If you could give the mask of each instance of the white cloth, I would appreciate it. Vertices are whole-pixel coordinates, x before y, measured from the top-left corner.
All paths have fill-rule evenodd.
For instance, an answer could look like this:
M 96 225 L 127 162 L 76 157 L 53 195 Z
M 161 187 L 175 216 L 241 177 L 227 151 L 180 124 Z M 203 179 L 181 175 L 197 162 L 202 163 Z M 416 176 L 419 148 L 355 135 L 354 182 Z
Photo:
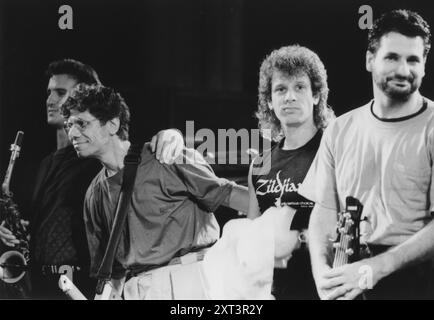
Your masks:
M 270 208 L 254 221 L 246 218 L 230 220 L 224 227 L 222 237 L 218 242 L 207 251 L 202 266 L 203 274 L 206 281 L 208 299 L 223 299 L 227 300 L 234 299 L 240 300 L 245 299 L 271 299 L 271 289 L 276 255 L 279 251 L 279 260 L 288 260 L 292 251 L 298 246 L 298 232 L 289 230 L 294 213 L 288 212 L 287 208 Z

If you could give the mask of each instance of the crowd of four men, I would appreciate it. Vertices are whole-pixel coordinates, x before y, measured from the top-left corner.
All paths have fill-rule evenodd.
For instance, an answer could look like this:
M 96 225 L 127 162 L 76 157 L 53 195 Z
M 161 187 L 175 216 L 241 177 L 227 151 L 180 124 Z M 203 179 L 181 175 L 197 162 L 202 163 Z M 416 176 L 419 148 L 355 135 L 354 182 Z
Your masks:
M 238 266 L 241 273 L 253 270 L 258 263 L 247 251 L 266 255 L 258 239 L 264 239 L 268 236 L 258 228 L 248 245 L 237 245 L 242 242 L 234 233 L 249 235 L 246 230 L 262 224 L 273 236 L 273 262 L 268 266 L 271 270 L 238 282 L 232 280 L 232 296 L 226 288 L 220 298 L 250 298 L 259 296 L 234 286 L 248 286 L 247 282 L 272 283 L 271 294 L 278 299 L 354 299 L 361 296 L 374 299 L 433 298 L 434 223 L 431 218 L 434 207 L 433 169 L 434 147 L 434 103 L 419 92 L 431 43 L 429 25 L 419 14 L 407 10 L 394 10 L 380 17 L 369 32 L 366 66 L 373 79 L 373 100 L 337 118 L 327 103 L 328 89 L 326 69 L 317 54 L 305 47 L 293 45 L 274 50 L 264 60 L 260 68 L 257 117 L 263 135 L 277 143 L 251 163 L 248 180 L 248 189 L 215 175 L 210 167 L 196 151 L 184 148 L 182 138 L 176 130 L 164 130 L 143 146 L 126 222 L 117 251 L 111 282 L 126 299 L 165 299 L 210 298 L 214 281 L 205 277 L 211 256 Z M 50 64 L 47 106 L 48 123 L 57 128 L 58 150 L 42 161 L 33 198 L 33 211 L 30 223 L 32 298 L 62 298 L 62 293 L 57 287 L 58 272 L 48 266 L 70 265 L 74 267 L 74 281 L 87 297 L 93 297 L 95 284 L 88 276 L 95 277 L 105 251 L 122 182 L 124 159 L 131 144 L 128 138 L 130 113 L 126 102 L 115 90 L 102 86 L 93 68 L 73 60 L 64 60 Z M 331 239 L 336 232 L 337 214 L 344 209 L 346 196 L 355 197 L 363 204 L 361 242 L 368 246 L 372 256 L 335 268 L 330 265 Z M 218 224 L 212 212 L 221 204 L 247 213 L 247 219 L 239 219 L 236 229 L 232 220 L 225 228 L 221 240 Z M 372 289 L 360 286 L 361 266 L 369 267 L 372 272 Z M 228 252 L 217 254 L 217 247 L 224 241 L 236 243 L 235 260 Z M 2 224 L 0 236 L 5 244 L 13 246 L 17 240 Z M 300 188 L 286 188 L 289 182 Z

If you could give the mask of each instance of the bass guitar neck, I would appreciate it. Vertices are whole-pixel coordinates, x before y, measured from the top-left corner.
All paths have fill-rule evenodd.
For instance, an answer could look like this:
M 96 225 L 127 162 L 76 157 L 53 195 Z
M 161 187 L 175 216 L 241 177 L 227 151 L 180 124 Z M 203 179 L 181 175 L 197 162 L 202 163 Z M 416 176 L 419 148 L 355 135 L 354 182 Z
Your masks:
M 333 268 L 339 267 L 349 263 L 360 259 L 360 223 L 363 206 L 358 199 L 350 196 L 346 198 L 346 206 L 345 210 L 339 213 L 337 227 L 337 237 L 333 244 L 334 252 Z

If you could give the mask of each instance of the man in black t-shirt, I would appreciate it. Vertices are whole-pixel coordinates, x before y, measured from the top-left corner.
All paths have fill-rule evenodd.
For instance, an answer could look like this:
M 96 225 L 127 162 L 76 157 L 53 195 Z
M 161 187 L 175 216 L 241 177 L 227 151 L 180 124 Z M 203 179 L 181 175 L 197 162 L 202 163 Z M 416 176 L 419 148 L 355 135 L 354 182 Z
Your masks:
M 262 135 L 277 142 L 272 148 L 253 161 L 249 174 L 249 188 L 250 200 L 248 218 L 255 218 L 263 214 L 267 209 L 285 206 L 292 213 L 291 232 L 299 233 L 302 239 L 303 229 L 307 229 L 310 213 L 314 204 L 301 196 L 297 192 L 317 152 L 323 129 L 334 116 L 333 112 L 327 105 L 328 88 L 326 71 L 322 62 L 315 53 L 304 47 L 293 45 L 276 50 L 266 57 L 260 68 L 259 87 L 259 102 L 257 114 Z M 292 256 L 289 261 L 275 266 L 273 286 L 273 295 L 278 299 L 313 299 L 317 297 L 310 266 L 309 254 L 306 246 L 300 244 L 298 249 L 292 252 Z

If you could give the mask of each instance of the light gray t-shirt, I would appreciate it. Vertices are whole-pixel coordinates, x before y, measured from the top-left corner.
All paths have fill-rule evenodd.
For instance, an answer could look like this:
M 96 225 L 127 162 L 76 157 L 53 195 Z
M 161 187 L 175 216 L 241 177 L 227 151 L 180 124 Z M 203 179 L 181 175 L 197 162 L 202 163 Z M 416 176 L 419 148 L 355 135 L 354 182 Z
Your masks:
M 377 118 L 372 111 L 372 102 L 345 114 L 336 119 L 325 131 L 318 153 L 304 181 L 300 187 L 299 193 L 326 208 L 340 211 L 345 208 L 345 200 L 347 196 L 356 197 L 364 206 L 362 216 L 368 218 L 369 224 L 363 223 L 361 233 L 366 233 L 362 240 L 372 244 L 391 245 L 400 244 L 422 228 L 432 220 L 431 213 L 434 209 L 433 170 L 432 171 L 434 148 L 434 105 L 432 101 L 425 99 L 425 104 L 417 113 L 403 118 L 387 120 Z
M 140 270 L 144 267 L 160 266 L 166 264 L 173 258 L 212 244 L 219 238 L 219 226 L 213 212 L 220 205 L 229 199 L 233 184 L 228 180 L 216 177 L 211 168 L 198 152 L 186 148 L 181 160 L 171 165 L 161 164 L 150 151 L 149 144 L 145 144 L 142 152 L 126 222 L 126 227 L 122 235 L 116 256 L 113 277 L 118 278 L 122 276 L 125 269 Z M 84 217 L 91 258 L 91 275 L 95 275 L 99 267 L 105 251 L 113 221 L 123 175 L 123 169 L 113 176 L 107 178 L 103 169 L 95 178 L 87 191 L 84 208 Z

